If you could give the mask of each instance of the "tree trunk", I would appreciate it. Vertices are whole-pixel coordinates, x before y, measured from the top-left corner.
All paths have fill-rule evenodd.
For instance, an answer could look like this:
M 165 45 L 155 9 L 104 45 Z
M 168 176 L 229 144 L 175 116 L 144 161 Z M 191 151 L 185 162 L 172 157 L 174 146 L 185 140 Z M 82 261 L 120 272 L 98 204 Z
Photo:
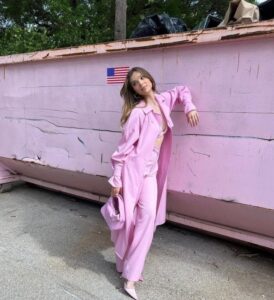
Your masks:
M 77 5 L 77 0 L 71 0 L 71 5 L 73 9 L 76 9 Z
M 127 1 L 125 0 L 116 0 L 115 3 L 115 21 L 114 38 L 115 40 L 119 40 L 126 39 L 126 17 L 127 5 Z

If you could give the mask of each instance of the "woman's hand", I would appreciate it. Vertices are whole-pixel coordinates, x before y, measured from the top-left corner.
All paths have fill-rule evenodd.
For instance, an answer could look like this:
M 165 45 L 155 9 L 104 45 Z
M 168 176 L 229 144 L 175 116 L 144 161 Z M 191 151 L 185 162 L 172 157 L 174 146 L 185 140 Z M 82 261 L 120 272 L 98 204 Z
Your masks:
M 111 190 L 111 196 L 113 197 L 117 196 L 120 192 L 121 188 L 119 187 L 112 187 Z
M 198 113 L 196 110 L 193 110 L 187 113 L 187 119 L 188 123 L 192 126 L 191 127 L 197 126 L 199 122 L 199 118 Z

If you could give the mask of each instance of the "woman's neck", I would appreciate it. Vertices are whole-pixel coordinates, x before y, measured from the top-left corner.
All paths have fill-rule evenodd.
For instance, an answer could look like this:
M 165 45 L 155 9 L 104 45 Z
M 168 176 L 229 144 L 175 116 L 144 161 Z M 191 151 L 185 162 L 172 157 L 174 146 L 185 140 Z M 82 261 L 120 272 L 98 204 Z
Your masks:
M 152 90 L 152 92 L 148 94 L 148 95 L 144 97 L 144 99 L 147 105 L 153 105 L 151 106 L 155 105 L 155 101 L 156 102 L 154 93 Z

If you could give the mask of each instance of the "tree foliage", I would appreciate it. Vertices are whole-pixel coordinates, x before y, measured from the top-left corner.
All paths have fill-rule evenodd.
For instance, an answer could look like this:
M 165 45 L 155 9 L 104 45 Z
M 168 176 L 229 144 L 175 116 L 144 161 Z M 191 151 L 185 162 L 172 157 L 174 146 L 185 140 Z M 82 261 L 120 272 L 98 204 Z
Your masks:
M 113 40 L 114 30 L 115 6 L 115 0 L 34 0 L 0 0 L 0 55 L 3 55 L 55 48 L 65 47 L 104 42 Z M 127 37 L 131 33 L 145 15 L 158 14 L 165 12 L 171 16 L 181 18 L 187 25 L 190 30 L 210 13 L 215 12 L 223 17 L 228 5 L 228 0 L 131 0 L 127 0 Z

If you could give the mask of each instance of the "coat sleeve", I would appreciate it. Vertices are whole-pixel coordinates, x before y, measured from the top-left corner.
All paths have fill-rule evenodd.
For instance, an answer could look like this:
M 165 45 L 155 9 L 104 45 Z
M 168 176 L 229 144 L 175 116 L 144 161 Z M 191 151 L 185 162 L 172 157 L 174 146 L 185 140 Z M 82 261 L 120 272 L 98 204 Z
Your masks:
M 113 170 L 113 176 L 107 181 L 114 187 L 122 187 L 122 182 L 121 178 L 122 170 L 125 160 L 126 161 L 127 157 L 132 151 L 136 145 L 139 138 L 141 127 L 141 116 L 142 110 L 135 107 L 132 111 L 128 119 L 123 128 L 122 135 L 117 147 L 116 151 L 112 154 L 111 158 L 111 162 Z
M 192 97 L 189 88 L 186 86 L 176 86 L 176 87 L 172 89 L 162 93 L 161 94 L 165 99 L 165 101 L 169 107 L 171 112 L 172 111 L 176 103 L 180 103 L 183 105 L 185 114 L 193 110 L 196 110 L 196 108 L 192 101 Z

